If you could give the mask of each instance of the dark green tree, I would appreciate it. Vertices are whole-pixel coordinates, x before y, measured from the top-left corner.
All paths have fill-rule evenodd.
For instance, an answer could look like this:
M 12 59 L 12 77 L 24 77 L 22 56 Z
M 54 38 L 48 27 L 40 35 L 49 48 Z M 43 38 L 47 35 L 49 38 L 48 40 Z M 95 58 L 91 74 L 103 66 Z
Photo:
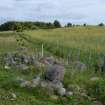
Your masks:
M 54 23 L 53 23 L 55 28 L 61 28 L 61 25 L 59 21 L 57 20 L 55 20 Z
M 88 24 L 84 23 L 83 26 L 86 27 L 87 25 Z
M 101 24 L 97 25 L 101 27 L 104 26 L 104 23 L 100 23 Z
M 68 23 L 67 26 L 68 27 L 72 27 L 72 23 Z

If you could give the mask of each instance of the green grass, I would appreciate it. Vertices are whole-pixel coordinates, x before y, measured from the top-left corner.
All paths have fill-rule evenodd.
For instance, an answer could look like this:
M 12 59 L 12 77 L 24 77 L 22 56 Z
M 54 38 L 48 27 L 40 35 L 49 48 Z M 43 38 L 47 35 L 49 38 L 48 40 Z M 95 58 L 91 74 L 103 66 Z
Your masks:
M 58 44 L 64 47 L 70 48 L 74 48 L 84 50 L 91 50 L 95 51 L 94 50 L 98 52 L 103 52 L 105 51 L 104 46 L 105 48 L 105 28 L 95 27 L 75 27 L 71 28 L 64 28 L 60 29 L 46 30 L 33 31 L 29 31 L 27 32 L 26 30 L 25 34 L 28 34 L 30 38 L 31 37 L 34 40 L 35 39 L 43 41 L 43 43 L 45 43 Z
M 90 97 L 88 100 L 86 97 L 83 97 L 78 94 L 76 94 L 72 96 L 67 98 L 63 97 L 59 97 L 57 100 L 53 99 L 47 94 L 46 90 L 45 90 L 38 88 L 33 89 L 21 88 L 16 81 L 16 78 L 19 78 L 32 79 L 35 74 L 35 70 L 30 68 L 26 73 L 21 72 L 17 70 L 6 70 L 4 69 L 3 54 L 7 52 L 17 51 L 16 50 L 20 45 L 21 47 L 21 43 L 24 43 L 25 46 L 29 48 L 28 53 L 32 53 L 38 50 L 41 51 L 41 45 L 43 42 L 45 52 L 49 53 L 60 58 L 66 59 L 68 52 L 72 50 L 72 55 L 74 59 L 75 60 L 76 60 L 76 56 L 78 52 L 78 50 L 81 50 L 81 60 L 86 63 L 88 62 L 88 57 L 91 51 L 92 59 L 90 63 L 90 64 L 103 55 L 105 51 L 105 28 L 95 27 L 75 27 L 71 28 L 66 28 L 54 29 L 44 30 L 26 31 L 22 33 L 8 32 L 0 32 L 0 84 L 0 105 L 90 105 L 90 104 L 94 99 L 101 101 L 103 105 L 105 105 L 104 96 L 105 98 L 105 79 L 104 75 L 99 72 L 95 74 L 94 69 L 90 67 L 89 70 L 82 72 L 77 72 L 69 67 L 66 68 L 66 74 L 63 82 L 65 85 L 65 87 L 68 87 L 68 85 L 77 85 L 81 87 L 86 90 Z M 10 93 L 15 93 L 17 96 L 16 100 L 12 101 L 6 97 L 10 96 Z M 99 82 L 94 82 L 90 81 L 90 78 L 96 76 L 100 78 Z M 19 42 L 16 40 L 20 40 Z M 97 90 L 98 87 L 98 92 Z

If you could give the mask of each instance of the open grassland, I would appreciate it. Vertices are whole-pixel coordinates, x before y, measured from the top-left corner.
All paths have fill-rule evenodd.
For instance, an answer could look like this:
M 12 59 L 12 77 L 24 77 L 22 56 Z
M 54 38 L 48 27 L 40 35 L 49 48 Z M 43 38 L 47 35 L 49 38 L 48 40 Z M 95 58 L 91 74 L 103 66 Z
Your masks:
M 58 97 L 58 99 L 53 98 L 48 95 L 46 90 L 42 90 L 38 88 L 34 89 L 32 89 L 20 88 L 17 82 L 16 81 L 17 78 L 22 78 L 29 79 L 29 80 L 33 78 L 35 74 L 35 68 L 34 70 L 30 68 L 29 72 L 24 73 L 20 71 L 14 70 L 6 70 L 2 67 L 4 67 L 4 63 L 2 57 L 4 56 L 0 56 L 0 105 L 90 105 L 94 100 L 98 100 L 99 101 L 104 105 L 105 105 L 105 76 L 99 72 L 95 74 L 93 68 L 91 68 L 87 71 L 81 72 L 74 72 L 71 68 L 67 68 L 67 71 L 63 82 L 65 86 L 72 85 L 77 85 L 83 88 L 87 91 L 87 93 L 89 96 L 89 98 L 81 96 L 82 95 L 77 94 L 67 98 L 65 97 Z M 44 46 L 44 50 L 47 50 L 55 56 L 56 55 L 59 57 L 63 56 L 61 52 L 63 49 L 63 53 L 66 55 L 69 50 L 71 50 L 77 54 L 78 49 L 81 50 L 81 58 L 83 58 L 83 61 L 87 62 L 88 59 L 85 54 L 89 54 L 91 50 L 93 57 L 95 53 L 96 54 L 95 58 L 99 53 L 99 55 L 104 54 L 105 50 L 105 28 L 95 27 L 74 27 L 72 28 L 65 28 L 48 30 L 44 30 L 26 31 L 24 33 L 4 32 L 0 32 L 0 54 L 3 54 L 7 52 L 16 51 L 16 49 L 20 46 L 21 42 L 24 42 L 25 46 L 29 48 L 29 52 L 33 51 L 36 49 L 41 49 L 41 45 L 43 42 Z M 17 96 L 16 100 L 10 100 L 9 95 L 10 97 L 10 93 L 15 93 Z M 93 77 L 98 77 L 100 81 L 94 82 L 89 79 Z M 21 40 L 22 41 L 18 42 L 17 41 L 17 40 Z M 94 62 L 94 61 L 95 60 L 91 61 Z
M 76 49 L 87 50 L 91 50 L 95 51 L 94 50 L 101 53 L 105 52 L 105 27 L 101 28 L 102 27 L 75 27 L 71 28 L 64 28 L 60 29 L 46 30 L 31 31 L 25 32 L 25 34 L 31 36 L 29 37 L 33 39 L 37 40 L 35 39 L 42 41 L 43 43 L 47 43 L 52 45 L 53 43 L 54 45 L 58 44 L 64 47 Z

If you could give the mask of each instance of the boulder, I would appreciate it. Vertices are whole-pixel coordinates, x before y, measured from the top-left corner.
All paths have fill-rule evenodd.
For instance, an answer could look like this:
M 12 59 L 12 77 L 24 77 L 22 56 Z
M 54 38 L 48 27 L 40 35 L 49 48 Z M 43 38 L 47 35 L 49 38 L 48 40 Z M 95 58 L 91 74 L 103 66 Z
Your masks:
M 51 81 L 55 81 L 57 80 L 60 81 L 58 80 L 62 81 L 64 77 L 65 72 L 65 68 L 61 65 L 55 64 L 51 66 L 46 70 L 45 75 L 45 79 Z

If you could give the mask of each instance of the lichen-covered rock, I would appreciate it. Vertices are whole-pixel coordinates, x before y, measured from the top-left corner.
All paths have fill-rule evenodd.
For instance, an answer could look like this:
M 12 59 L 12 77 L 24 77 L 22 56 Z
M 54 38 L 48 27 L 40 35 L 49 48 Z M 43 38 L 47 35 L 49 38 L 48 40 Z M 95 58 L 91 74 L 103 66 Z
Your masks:
M 47 70 L 45 74 L 45 79 L 50 81 L 61 80 L 62 81 L 64 77 L 65 72 L 65 68 L 61 65 L 55 64 L 51 66 L 47 69 Z

